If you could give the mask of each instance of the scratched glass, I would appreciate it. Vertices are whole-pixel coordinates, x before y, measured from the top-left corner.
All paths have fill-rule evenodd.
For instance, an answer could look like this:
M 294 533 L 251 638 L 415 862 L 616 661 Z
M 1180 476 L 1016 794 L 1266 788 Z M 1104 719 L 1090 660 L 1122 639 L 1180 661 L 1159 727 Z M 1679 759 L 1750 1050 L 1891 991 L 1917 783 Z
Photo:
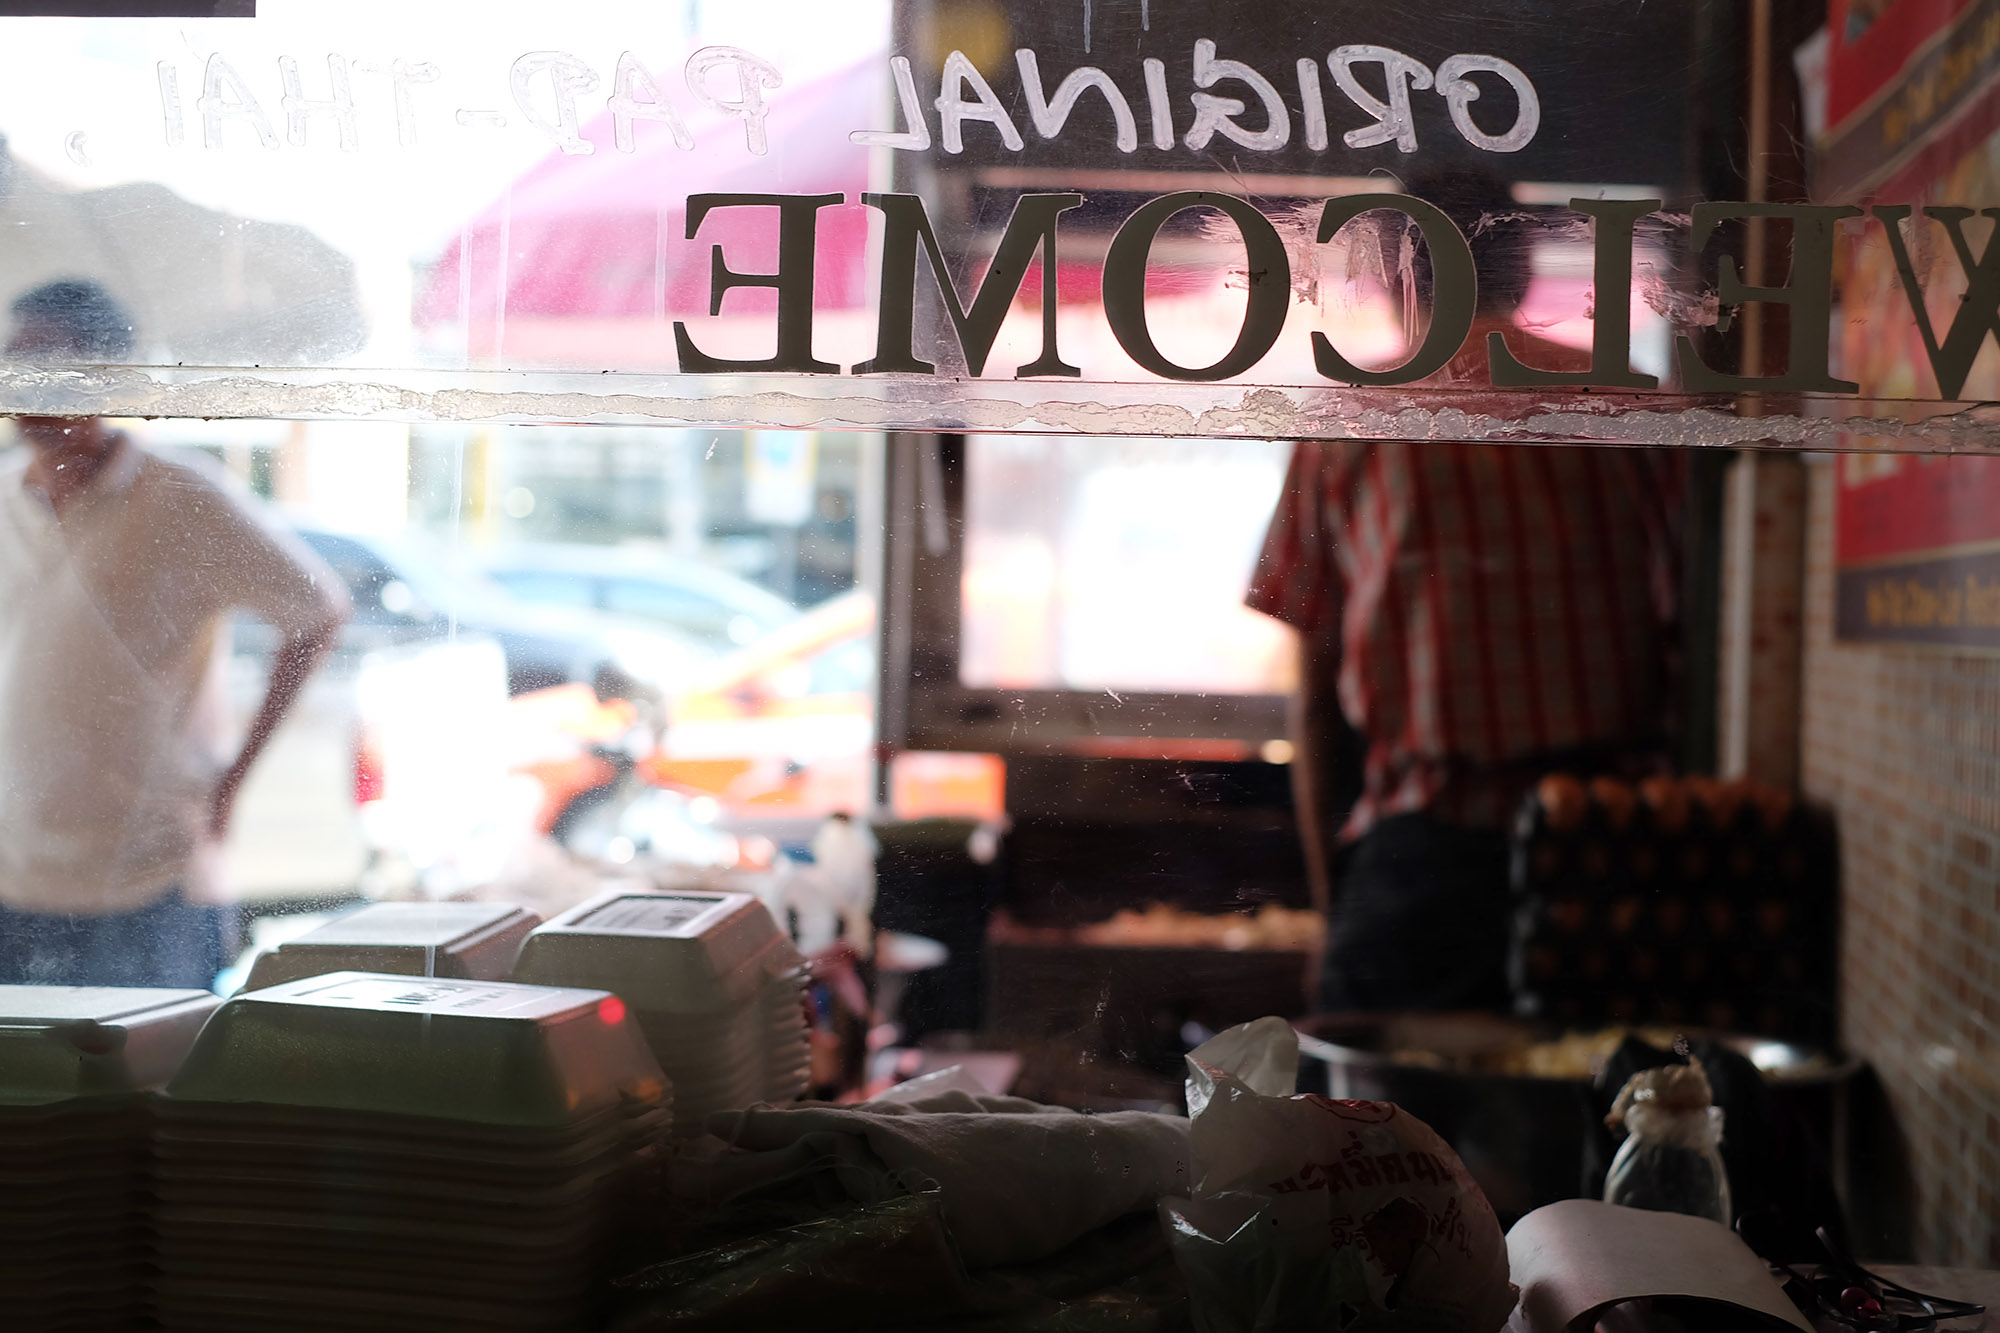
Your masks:
M 1459 4 L 1215 0 L 167 0 L 165 17 L 0 17 L 0 928 L 10 979 L 242 986 L 258 955 L 339 911 L 384 900 L 520 903 L 550 915 L 611 887 L 745 886 L 811 946 L 836 914 L 810 891 L 856 815 L 882 834 L 875 989 L 831 946 L 813 990 L 814 1090 L 851 1099 L 954 1061 L 1035 1098 L 1091 1110 L 1180 1110 L 1186 1053 L 1212 1030 L 1271 1011 L 1324 1018 L 1306 1086 L 1425 1105 L 1505 1220 L 1577 1191 L 1603 1109 L 1576 1114 L 1619 1035 L 1642 1024 L 1739 1034 L 1785 1107 L 1775 1147 L 1737 1101 L 1724 1134 L 1736 1201 L 1775 1199 L 1787 1225 L 1843 1219 L 1860 1257 L 2000 1265 L 2000 457 L 2000 309 L 2000 0 L 1472 0 Z M 1381 903 L 1423 902 L 1409 974 L 1485 975 L 1480 1004 L 1536 1020 L 1489 1061 L 1327 1012 L 1443 1005 L 1356 1001 L 1318 956 Z M 48 320 L 87 289 L 118 303 L 109 337 L 50 341 Z M 63 1229 L 0 1201 L 0 1278 L 15 1247 Z M 1484 897 L 1419 898 L 1462 868 L 1426 858 L 1466 841 Z M 272 688 L 326 651 L 266 736 Z M 214 1329 L 197 1305 L 165 1310 L 167 1328 Z
M 1246 436 L 1409 436 L 1964 450 L 1985 448 L 2000 356 L 1991 337 L 2000 260 L 1986 245 L 1990 142 L 1967 112 L 2000 52 L 2000 33 L 1972 22 L 1879 98 L 1862 36 L 1800 45 L 1798 88 L 1776 115 L 1749 116 L 1740 26 L 1698 3 L 1472 7 L 1441 28 L 1413 9 L 1341 14 L 1298 0 L 1240 10 L 1149 0 L 1022 6 L 975 0 L 655 7 L 330 6 L 266 0 L 253 19 L 0 19 L 0 127 L 8 146 L 6 286 L 60 273 L 104 276 L 128 295 L 140 336 L 125 373 L 7 378 L 12 405 L 70 401 L 135 414 L 571 420 Z

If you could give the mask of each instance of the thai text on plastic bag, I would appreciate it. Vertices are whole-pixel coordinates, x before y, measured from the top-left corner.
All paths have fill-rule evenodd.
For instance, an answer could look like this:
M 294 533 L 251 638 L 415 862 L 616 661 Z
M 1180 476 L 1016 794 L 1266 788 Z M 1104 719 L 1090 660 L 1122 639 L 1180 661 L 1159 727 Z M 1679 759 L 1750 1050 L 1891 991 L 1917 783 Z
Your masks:
M 1189 1054 L 1187 1083 L 1193 1162 L 1193 1197 L 1162 1199 L 1159 1212 L 1189 1290 L 1198 1333 L 1248 1333 L 1313 1327 L 1347 1333 L 1493 1333 L 1506 1322 L 1514 1303 L 1504 1238 L 1489 1203 L 1456 1154 L 1432 1129 L 1394 1105 L 1296 1094 L 1297 1037 L 1282 1019 L 1267 1018 L 1226 1031 Z

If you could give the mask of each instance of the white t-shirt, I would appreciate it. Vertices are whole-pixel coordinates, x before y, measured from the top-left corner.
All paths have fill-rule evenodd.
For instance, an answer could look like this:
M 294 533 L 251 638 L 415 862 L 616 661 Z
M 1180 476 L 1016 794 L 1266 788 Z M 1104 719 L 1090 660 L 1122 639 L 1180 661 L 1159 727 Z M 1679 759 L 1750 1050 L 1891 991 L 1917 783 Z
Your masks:
M 213 900 L 221 892 L 207 813 L 215 782 L 234 757 L 222 676 L 228 613 L 244 608 L 287 633 L 312 631 L 343 613 L 347 600 L 334 575 L 300 541 L 265 520 L 250 494 L 211 465 L 162 459 L 122 438 L 95 478 L 57 517 L 44 498 L 23 488 L 28 448 L 0 455 L 0 904 L 19 910 L 94 915 L 136 910 L 178 883 L 191 898 Z

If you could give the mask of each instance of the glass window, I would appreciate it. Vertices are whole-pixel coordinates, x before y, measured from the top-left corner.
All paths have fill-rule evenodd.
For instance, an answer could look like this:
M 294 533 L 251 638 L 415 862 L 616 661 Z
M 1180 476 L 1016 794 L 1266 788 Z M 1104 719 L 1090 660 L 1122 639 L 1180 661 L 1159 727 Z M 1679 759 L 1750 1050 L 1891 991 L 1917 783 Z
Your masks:
M 591 581 L 582 577 L 575 577 L 513 569 L 495 571 L 493 578 L 511 595 L 524 601 L 582 608 L 586 608 L 599 604 L 599 596 Z
M 814 694 L 865 694 L 870 689 L 874 676 L 874 659 L 873 644 L 863 637 L 838 643 L 815 655 L 811 661 L 810 692 Z
M 976 436 L 969 441 L 960 677 L 964 685 L 1002 688 L 1249 694 L 1286 692 L 1295 666 L 1289 636 L 1280 624 L 1243 606 L 1242 596 L 1284 477 L 1288 446 L 1266 442 L 1214 443 Z
M 607 582 L 603 590 L 603 606 L 609 611 L 640 616 L 680 626 L 688 630 L 745 643 L 756 636 L 754 622 L 748 634 L 732 623 L 738 619 L 724 603 L 702 596 L 690 589 L 662 582 L 620 579 Z
M 1582 0 L 1409 4 L 740 0 L 64 3 L 0 16 L 0 1021 L 0 1132 L 27 1165 L 0 1170 L 0 1290 L 10 1327 L 707 1327 L 800 1311 L 843 1326 L 1235 1327 L 1254 1309 L 1285 1326 L 1569 1327 L 1536 1256 L 1654 1293 L 1724 1274 L 1813 1327 L 1957 1326 L 2000 1284 L 2000 130 L 2000 0 Z

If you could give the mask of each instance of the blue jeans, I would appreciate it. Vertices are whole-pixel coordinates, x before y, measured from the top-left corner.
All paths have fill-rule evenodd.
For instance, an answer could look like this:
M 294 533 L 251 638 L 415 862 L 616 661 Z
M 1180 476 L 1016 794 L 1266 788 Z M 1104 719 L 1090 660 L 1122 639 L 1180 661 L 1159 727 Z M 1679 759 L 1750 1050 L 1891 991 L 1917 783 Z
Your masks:
M 241 921 L 236 907 L 189 903 L 176 886 L 144 907 L 128 913 L 92 916 L 24 912 L 0 906 L 0 984 L 111 986 L 210 989 L 218 973 L 235 958 Z

